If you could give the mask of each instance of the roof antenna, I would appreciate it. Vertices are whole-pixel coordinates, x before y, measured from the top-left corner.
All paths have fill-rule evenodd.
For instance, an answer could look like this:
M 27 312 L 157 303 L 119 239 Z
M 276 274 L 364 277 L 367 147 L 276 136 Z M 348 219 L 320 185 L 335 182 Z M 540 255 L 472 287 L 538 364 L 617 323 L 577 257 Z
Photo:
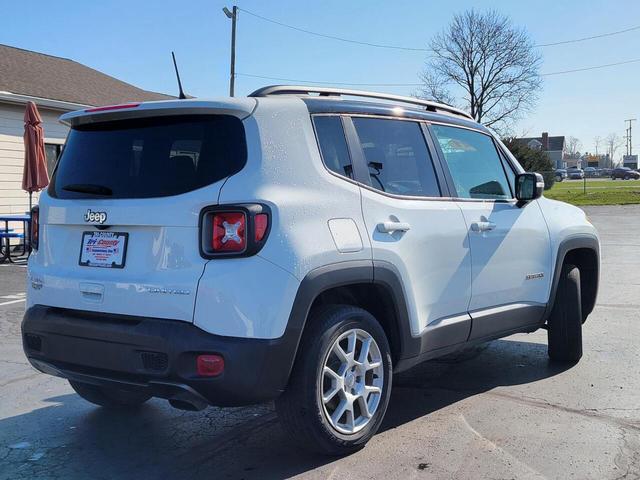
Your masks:
M 176 74 L 179 90 L 179 99 L 187 99 L 187 97 L 184 92 L 182 86 L 180 76 L 178 69 L 174 52 L 172 50 L 171 55 L 172 53 L 173 62 Z

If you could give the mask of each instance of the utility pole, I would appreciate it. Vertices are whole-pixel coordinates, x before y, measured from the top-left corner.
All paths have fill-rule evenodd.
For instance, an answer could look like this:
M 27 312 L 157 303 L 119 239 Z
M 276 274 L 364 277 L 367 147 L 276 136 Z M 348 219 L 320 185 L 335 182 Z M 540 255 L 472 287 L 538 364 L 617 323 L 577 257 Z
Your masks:
M 626 155 L 629 155 L 629 128 L 625 129 L 625 133 L 624 137 L 626 150 Z
M 233 5 L 231 12 L 227 7 L 223 7 L 223 11 L 228 18 L 232 20 L 231 45 L 230 73 L 229 95 L 234 98 L 235 80 L 235 55 L 236 33 L 236 27 L 238 12 L 237 6 Z
M 638 119 L 633 118 L 631 119 L 626 119 L 625 122 L 628 122 L 629 125 L 627 131 L 628 131 L 627 135 L 628 139 L 628 156 L 632 155 L 632 122 L 636 121 Z

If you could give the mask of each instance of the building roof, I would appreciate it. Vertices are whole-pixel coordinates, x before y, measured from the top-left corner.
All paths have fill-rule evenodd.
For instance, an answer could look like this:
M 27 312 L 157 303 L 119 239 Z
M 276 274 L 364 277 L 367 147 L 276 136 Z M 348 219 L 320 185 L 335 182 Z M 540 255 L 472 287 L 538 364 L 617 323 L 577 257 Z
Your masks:
M 91 68 L 72 60 L 22 49 L 0 44 L 0 92 L 5 92 L 84 105 L 95 106 L 117 104 L 138 101 L 166 100 L 174 97 L 141 89 Z
M 565 143 L 565 136 L 549 136 L 548 138 L 549 148 L 545 151 L 563 151 Z M 532 141 L 536 141 L 539 142 L 541 146 L 543 145 L 542 141 L 542 137 L 526 137 L 522 138 L 517 138 L 516 141 L 526 144 L 528 144 Z

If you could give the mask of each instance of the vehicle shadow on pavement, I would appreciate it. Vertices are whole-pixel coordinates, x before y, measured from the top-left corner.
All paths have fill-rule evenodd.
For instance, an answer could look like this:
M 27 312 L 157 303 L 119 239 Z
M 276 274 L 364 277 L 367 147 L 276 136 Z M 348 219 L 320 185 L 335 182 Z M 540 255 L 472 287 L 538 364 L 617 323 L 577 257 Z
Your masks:
M 135 411 L 110 411 L 92 406 L 72 394 L 46 399 L 54 405 L 0 421 L 0 478 L 170 478 L 174 479 L 203 477 L 212 478 L 286 478 L 335 462 L 335 458 L 307 454 L 297 450 L 280 427 L 272 405 L 222 409 L 213 407 L 201 412 L 183 412 L 171 409 L 165 401 L 155 400 Z M 499 340 L 466 351 L 457 355 L 422 364 L 395 377 L 391 403 L 381 431 L 393 429 L 472 396 L 498 387 L 529 383 L 556 375 L 567 368 L 552 366 L 547 360 L 546 345 L 512 340 Z

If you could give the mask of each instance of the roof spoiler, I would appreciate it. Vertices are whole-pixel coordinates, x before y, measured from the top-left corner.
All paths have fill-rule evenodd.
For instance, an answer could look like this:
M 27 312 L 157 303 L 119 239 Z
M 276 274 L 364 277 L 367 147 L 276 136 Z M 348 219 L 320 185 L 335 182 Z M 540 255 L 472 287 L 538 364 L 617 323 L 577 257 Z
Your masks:
M 59 119 L 61 123 L 74 127 L 82 125 L 135 118 L 182 115 L 195 115 L 218 114 L 235 116 L 242 120 L 251 115 L 258 102 L 252 98 L 223 98 L 221 99 L 204 100 L 198 99 L 175 100 L 134 103 L 101 107 L 95 107 L 63 114 Z

